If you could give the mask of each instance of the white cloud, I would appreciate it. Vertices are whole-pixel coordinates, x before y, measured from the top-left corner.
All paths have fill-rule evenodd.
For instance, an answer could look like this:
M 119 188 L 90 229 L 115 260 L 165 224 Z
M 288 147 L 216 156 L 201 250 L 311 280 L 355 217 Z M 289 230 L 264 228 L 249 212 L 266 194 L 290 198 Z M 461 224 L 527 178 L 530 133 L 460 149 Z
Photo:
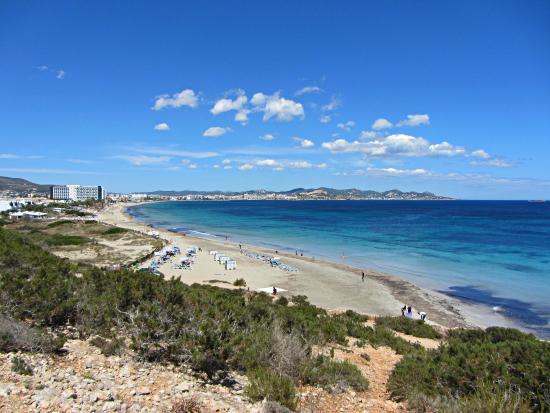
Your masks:
M 169 125 L 167 123 L 163 122 L 162 123 L 156 124 L 154 127 L 155 130 L 160 131 L 169 131 L 170 129 Z
M 211 113 L 215 115 L 233 110 L 240 111 L 243 106 L 247 103 L 248 99 L 245 94 L 238 95 L 234 100 L 227 98 L 219 99 L 210 110 Z
M 251 111 L 249 109 L 245 109 L 243 108 L 236 113 L 234 118 L 235 120 L 236 121 L 242 123 L 243 125 L 247 124 L 249 120 L 248 115 Z
M 225 170 L 230 170 L 234 168 L 230 165 L 227 165 L 222 168 Z
M 222 162 L 222 164 L 230 164 L 232 161 L 229 159 L 224 159 Z
M 66 74 L 66 72 L 62 69 L 61 69 L 56 72 L 56 78 L 59 80 L 63 80 L 65 78 Z
M 372 129 L 379 130 L 391 128 L 393 127 L 393 124 L 388 120 L 384 118 L 380 118 L 376 120 L 375 121 L 372 126 Z
M 329 115 L 324 115 L 322 116 L 321 116 L 319 120 L 320 120 L 321 123 L 329 123 L 331 120 L 331 116 Z
M 275 136 L 271 134 L 265 134 L 261 136 L 260 135 L 260 139 L 266 141 L 271 141 L 275 139 Z
M 263 159 L 265 160 L 260 160 L 256 162 L 256 165 L 262 167 L 280 167 L 281 164 L 278 162 L 272 159 Z
M 470 155 L 477 158 L 486 159 L 490 158 L 490 155 L 485 151 L 481 149 L 479 150 L 472 151 Z
M 243 171 L 250 170 L 254 169 L 254 165 L 247 163 L 244 164 L 239 166 L 238 169 Z
M 373 131 L 362 131 L 360 135 L 360 139 L 364 140 L 368 140 L 377 138 L 379 135 L 377 132 Z
M 120 155 L 112 158 L 117 159 L 125 160 L 136 166 L 153 165 L 167 164 L 172 158 L 167 156 L 158 156 L 136 155 Z
M 311 142 L 311 140 L 298 137 L 293 137 L 293 140 L 299 143 L 302 148 L 310 148 L 316 145 L 315 144 L 312 140 Z
M 305 94 L 316 93 L 322 92 L 322 89 L 320 87 L 314 86 L 306 86 L 301 89 L 295 92 L 295 96 L 300 96 Z
M 405 120 L 399 121 L 397 124 L 398 127 L 405 126 L 410 126 L 415 127 L 413 126 L 427 125 L 430 123 L 430 119 L 428 114 L 414 114 L 412 115 L 407 115 L 407 119 Z
M 74 159 L 68 159 L 67 161 L 71 163 L 78 164 L 93 164 L 94 162 L 90 160 Z
M 327 104 L 323 106 L 322 105 L 322 110 L 325 111 L 333 111 L 337 109 L 341 106 L 341 102 L 335 97 L 332 97 L 331 101 Z
M 219 169 L 220 167 L 220 165 L 216 164 L 214 165 L 213 166 L 214 169 Z
M 337 124 L 337 128 L 347 131 L 351 131 L 351 129 L 355 126 L 355 122 L 353 121 L 348 121 L 344 123 L 339 123 Z
M 452 145 L 446 141 L 436 144 L 431 144 L 424 138 L 401 134 L 395 134 L 389 136 L 368 141 L 348 141 L 344 139 L 337 139 L 331 142 L 323 142 L 322 147 L 334 153 L 361 153 L 368 157 L 411 157 L 434 156 L 454 156 L 467 154 L 465 149 L 461 147 Z
M 41 65 L 34 68 L 38 69 L 36 70 L 43 71 L 47 71 L 49 69 L 47 65 Z
M 187 168 L 191 169 L 195 169 L 199 166 L 197 164 L 187 159 L 182 159 L 181 162 L 181 164 L 186 166 Z
M 394 176 L 428 176 L 432 175 L 431 172 L 421 168 L 413 169 L 407 169 L 385 168 L 378 168 L 370 167 L 365 169 L 359 170 L 352 172 L 352 175 L 371 175 Z
M 129 150 L 135 152 L 146 154 L 160 155 L 164 155 L 176 157 L 186 157 L 199 159 L 208 158 L 219 156 L 219 153 L 215 152 L 201 152 L 189 151 L 174 149 L 170 149 L 155 147 L 144 147 L 138 146 L 136 147 L 126 147 L 123 149 Z
M 14 154 L 0 154 L 0 159 L 15 159 L 19 158 L 19 156 Z
M 272 95 L 266 95 L 260 92 L 253 95 L 251 102 L 255 107 L 255 110 L 264 112 L 263 120 L 267 121 L 273 118 L 279 121 L 290 121 L 296 118 L 304 119 L 304 110 L 302 104 L 286 98 L 280 97 L 278 92 Z
M 470 162 L 471 165 L 489 166 L 491 167 L 506 168 L 514 166 L 513 162 L 503 159 L 493 158 L 495 159 L 491 159 L 475 160 Z
M 167 94 L 163 95 L 157 96 L 153 107 L 152 109 L 157 111 L 166 108 L 178 108 L 183 106 L 187 106 L 193 108 L 197 107 L 198 103 L 198 96 L 193 90 L 189 89 L 185 89 L 180 92 L 172 95 L 171 96 Z
M 230 128 L 227 128 L 215 126 L 216 127 L 211 127 L 204 131 L 203 136 L 206 137 L 217 137 L 221 136 L 225 134 L 231 130 Z

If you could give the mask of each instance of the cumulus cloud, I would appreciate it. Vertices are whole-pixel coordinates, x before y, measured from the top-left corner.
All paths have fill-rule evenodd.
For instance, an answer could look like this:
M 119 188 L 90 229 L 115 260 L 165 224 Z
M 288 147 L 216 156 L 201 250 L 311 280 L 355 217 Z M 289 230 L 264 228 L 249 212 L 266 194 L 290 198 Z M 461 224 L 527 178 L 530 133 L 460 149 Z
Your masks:
M 248 123 L 249 120 L 248 115 L 251 111 L 247 109 L 243 108 L 238 111 L 235 116 L 234 120 L 243 124 L 243 125 L 247 123 Z
M 154 127 L 155 130 L 160 131 L 169 131 L 170 129 L 169 125 L 167 123 L 163 122 L 162 123 L 156 124 Z
M 312 140 L 311 142 L 311 140 L 298 137 L 293 137 L 293 140 L 300 144 L 301 147 L 304 148 L 310 148 L 316 145 L 315 144 Z
M 197 107 L 198 103 L 198 95 L 191 89 L 185 89 L 180 92 L 172 95 L 165 94 L 156 97 L 154 105 L 152 109 L 157 111 L 166 108 L 178 108 L 184 106 L 193 108 Z
M 333 111 L 337 109 L 341 106 L 341 102 L 336 97 L 332 97 L 331 101 L 327 104 L 321 107 L 323 108 L 320 108 L 324 111 Z
M 490 158 L 490 155 L 485 151 L 481 149 L 479 150 L 472 151 L 470 155 L 477 158 L 486 159 Z
M 320 120 L 321 123 L 329 123 L 331 120 L 331 116 L 329 115 L 324 115 L 322 116 L 321 116 L 319 120 Z
M 344 123 L 339 123 L 337 124 L 337 128 L 347 131 L 351 131 L 351 129 L 355 126 L 355 122 L 350 120 Z
M 295 96 L 300 96 L 306 94 L 317 93 L 322 92 L 322 89 L 320 87 L 314 86 L 306 86 L 295 92 Z
M 241 165 L 237 168 L 240 170 L 245 171 L 254 169 L 254 165 L 247 163 Z
M 233 110 L 240 111 L 247 102 L 248 100 L 247 95 L 241 94 L 234 99 L 224 98 L 218 100 L 210 110 L 211 113 L 215 115 Z
M 379 130 L 391 128 L 393 127 L 393 124 L 388 120 L 384 118 L 380 118 L 376 120 L 375 121 L 372 125 L 372 129 Z
M 430 123 L 430 119 L 428 114 L 414 114 L 410 115 L 407 115 L 407 119 L 399 121 L 397 124 L 398 127 L 405 126 L 410 126 L 415 127 L 413 126 L 427 125 Z
M 230 165 L 226 165 L 222 168 L 225 170 L 230 170 L 234 168 Z
M 230 131 L 232 129 L 216 126 L 212 127 L 211 127 L 204 131 L 203 136 L 206 137 L 218 137 L 223 135 Z
M 260 135 L 260 139 L 266 141 L 271 141 L 275 139 L 275 136 L 272 134 L 267 133 L 269 134 L 265 134 L 261 136 Z
M 267 95 L 260 92 L 253 95 L 251 102 L 255 107 L 255 111 L 260 111 L 264 113 L 263 120 L 267 121 L 273 118 L 279 121 L 290 121 L 296 118 L 303 119 L 304 117 L 304 110 L 302 104 L 280 96 L 278 92 L 272 95 Z
M 63 80 L 65 78 L 66 74 L 66 72 L 62 69 L 58 70 L 57 70 L 56 74 L 56 78 L 59 80 Z
M 377 132 L 373 131 L 362 131 L 360 135 L 360 139 L 366 140 L 373 139 L 377 138 L 379 135 Z
M 190 169 L 195 169 L 199 166 L 197 164 L 187 159 L 182 159 L 180 163 Z
M 431 144 L 426 139 L 403 134 L 394 134 L 389 136 L 368 141 L 348 141 L 344 139 L 337 139 L 333 141 L 323 143 L 322 147 L 334 153 L 351 153 L 355 152 L 360 153 L 368 157 L 412 157 L 435 156 L 454 156 L 466 154 L 465 148 L 459 146 L 455 146 L 445 141 L 437 144 Z

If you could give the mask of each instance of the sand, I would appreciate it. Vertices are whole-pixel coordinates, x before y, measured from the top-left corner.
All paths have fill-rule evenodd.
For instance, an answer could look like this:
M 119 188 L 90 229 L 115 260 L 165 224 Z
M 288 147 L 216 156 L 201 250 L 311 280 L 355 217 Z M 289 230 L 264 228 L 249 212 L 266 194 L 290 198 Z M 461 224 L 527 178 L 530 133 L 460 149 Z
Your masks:
M 159 228 L 154 228 L 160 233 L 160 237 L 179 247 L 184 252 L 188 246 L 202 247 L 202 251 L 197 254 L 192 270 L 180 270 L 172 268 L 172 263 L 166 263 L 159 268 L 166 278 L 176 278 L 187 284 L 199 283 L 214 285 L 225 288 L 237 288 L 231 284 L 238 278 L 243 278 L 250 290 L 274 286 L 287 290 L 283 295 L 306 295 L 311 303 L 329 310 L 351 310 L 370 315 L 399 315 L 401 307 L 405 304 L 413 306 L 414 314 L 424 310 L 428 315 L 428 322 L 447 328 L 499 325 L 504 326 L 512 326 L 511 322 L 502 316 L 481 305 L 469 305 L 440 293 L 418 287 L 398 277 L 366 269 L 359 269 L 336 263 L 282 253 L 251 245 L 243 245 L 243 249 L 255 253 L 281 257 L 284 263 L 299 270 L 295 272 L 287 272 L 241 254 L 237 243 L 199 238 L 173 232 Z M 136 221 L 124 211 L 135 203 L 118 203 L 106 207 L 99 213 L 98 220 L 110 224 L 142 232 L 146 234 L 153 230 L 150 226 Z M 237 261 L 237 269 L 227 271 L 209 255 L 209 249 L 222 252 Z M 361 271 L 365 271 L 365 281 L 361 280 Z M 210 280 L 219 280 L 224 282 L 211 283 Z

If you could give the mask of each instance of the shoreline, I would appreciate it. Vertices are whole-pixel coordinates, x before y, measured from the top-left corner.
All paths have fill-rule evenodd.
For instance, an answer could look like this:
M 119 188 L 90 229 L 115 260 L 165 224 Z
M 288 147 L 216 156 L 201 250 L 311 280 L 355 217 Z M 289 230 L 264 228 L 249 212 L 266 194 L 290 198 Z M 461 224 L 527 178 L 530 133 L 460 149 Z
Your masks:
M 175 277 L 188 284 L 196 283 L 208 284 L 226 288 L 235 288 L 231 283 L 237 278 L 244 278 L 250 289 L 266 288 L 274 285 L 287 290 L 289 295 L 306 295 L 311 303 L 328 310 L 337 311 L 351 310 L 370 315 L 399 315 L 402 305 L 412 305 L 415 316 L 420 311 L 428 312 L 428 321 L 444 328 L 469 327 L 486 327 L 496 325 L 507 327 L 520 328 L 511 320 L 484 305 L 467 303 L 439 292 L 419 287 L 397 276 L 373 270 L 357 268 L 350 265 L 304 256 L 298 256 L 279 250 L 276 255 L 282 258 L 284 263 L 298 269 L 298 273 L 289 273 L 240 254 L 237 241 L 219 240 L 184 234 L 141 222 L 126 212 L 128 207 L 144 204 L 140 202 L 110 205 L 98 214 L 99 220 L 111 224 L 146 233 L 153 229 L 160 233 L 160 237 L 184 250 L 189 245 L 198 245 L 204 250 L 198 256 L 192 271 L 172 269 L 170 264 L 163 265 L 159 270 L 168 278 Z M 237 261 L 237 270 L 227 272 L 208 255 L 208 250 L 222 250 Z M 261 246 L 246 244 L 247 249 L 259 254 L 274 255 L 274 250 Z M 365 282 L 361 282 L 361 271 L 365 272 Z M 222 282 L 208 282 L 216 279 Z

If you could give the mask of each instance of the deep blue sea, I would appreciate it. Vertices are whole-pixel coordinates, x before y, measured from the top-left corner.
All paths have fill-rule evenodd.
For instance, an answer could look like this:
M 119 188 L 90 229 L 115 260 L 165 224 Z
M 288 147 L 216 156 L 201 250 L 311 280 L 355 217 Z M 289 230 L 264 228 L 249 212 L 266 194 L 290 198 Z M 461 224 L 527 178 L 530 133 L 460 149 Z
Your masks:
M 142 222 L 199 236 L 228 238 L 234 241 L 260 245 L 280 250 L 298 251 L 308 255 L 397 275 L 422 287 L 440 291 L 463 300 L 487 305 L 509 317 L 542 337 L 550 338 L 550 203 L 531 203 L 524 201 L 237 201 L 228 202 L 195 201 L 191 202 L 166 202 L 145 204 L 129 208 L 128 212 Z

